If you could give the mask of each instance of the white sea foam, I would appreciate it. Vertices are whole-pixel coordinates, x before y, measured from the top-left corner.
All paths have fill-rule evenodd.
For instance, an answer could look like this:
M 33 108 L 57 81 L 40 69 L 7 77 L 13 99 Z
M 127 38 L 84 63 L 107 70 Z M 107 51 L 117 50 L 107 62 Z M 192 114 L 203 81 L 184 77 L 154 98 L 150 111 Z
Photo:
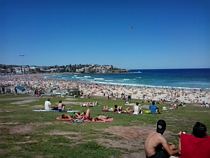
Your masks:
M 91 76 L 84 76 L 84 78 L 91 78 Z
M 104 80 L 104 78 L 94 78 L 94 80 Z
M 202 88 L 197 88 L 181 87 L 165 86 L 157 86 L 144 84 L 140 84 L 126 83 L 121 83 L 111 82 L 95 81 L 93 80 L 89 82 L 94 83 L 109 85 L 114 85 L 127 86 L 138 87 L 142 87 L 157 88 L 172 89 L 180 89 L 191 90 L 196 89 L 194 90 L 199 90 Z
M 113 82 L 113 80 L 104 80 L 108 82 Z
M 82 77 L 80 77 L 76 76 L 75 78 L 80 79 L 84 78 Z
M 122 79 L 125 81 L 129 81 L 131 79 Z
M 133 72 L 128 72 L 131 73 L 143 73 L 140 71 L 135 71 Z

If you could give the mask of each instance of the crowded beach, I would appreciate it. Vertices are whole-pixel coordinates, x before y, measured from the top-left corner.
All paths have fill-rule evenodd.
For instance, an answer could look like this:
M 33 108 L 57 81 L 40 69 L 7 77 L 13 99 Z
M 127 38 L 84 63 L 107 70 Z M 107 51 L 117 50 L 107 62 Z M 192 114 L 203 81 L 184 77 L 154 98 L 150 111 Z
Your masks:
M 197 104 L 203 106 L 209 106 L 210 102 L 210 91 L 207 89 L 192 89 L 170 88 L 148 87 L 121 86 L 123 85 L 111 85 L 92 83 L 85 82 L 79 81 L 71 81 L 63 80 L 49 79 L 42 74 L 27 74 L 23 75 L 10 75 L 0 76 L 0 93 L 17 93 L 16 87 L 20 86 L 24 87 L 25 93 L 38 96 L 47 95 L 67 95 L 71 89 L 79 89 L 81 97 L 91 97 L 98 96 L 107 97 L 108 99 L 127 98 L 138 99 L 146 101 L 150 101 L 153 100 L 159 102 L 165 102 L 190 103 Z

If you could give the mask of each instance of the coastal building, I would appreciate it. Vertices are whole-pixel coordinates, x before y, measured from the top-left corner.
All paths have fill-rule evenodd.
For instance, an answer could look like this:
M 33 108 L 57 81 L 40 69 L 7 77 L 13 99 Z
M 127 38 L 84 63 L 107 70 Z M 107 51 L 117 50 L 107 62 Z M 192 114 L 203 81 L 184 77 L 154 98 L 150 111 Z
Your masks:
M 14 65 L 8 65 L 0 64 L 0 73 L 13 73 L 17 74 L 28 73 L 61 73 L 65 72 L 80 73 L 117 73 L 126 72 L 128 71 L 123 69 L 117 68 L 115 68 L 111 65 L 96 65 L 91 64 L 81 65 L 82 64 L 75 65 L 57 66 L 58 65 L 52 66 L 32 66 L 26 65 L 22 66 Z

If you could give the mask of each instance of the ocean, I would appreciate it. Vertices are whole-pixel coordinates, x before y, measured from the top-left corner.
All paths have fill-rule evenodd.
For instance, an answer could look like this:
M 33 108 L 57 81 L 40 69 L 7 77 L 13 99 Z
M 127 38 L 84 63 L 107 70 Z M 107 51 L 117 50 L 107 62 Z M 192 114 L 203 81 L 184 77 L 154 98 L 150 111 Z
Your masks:
M 129 70 L 128 73 L 120 74 L 62 74 L 50 75 L 46 77 L 49 78 L 66 80 L 83 81 L 93 83 L 107 84 L 120 85 L 136 86 L 153 87 L 175 88 L 192 89 L 198 88 L 199 89 L 210 89 L 210 69 L 146 69 L 140 70 L 142 69 L 138 69 L 134 70 Z

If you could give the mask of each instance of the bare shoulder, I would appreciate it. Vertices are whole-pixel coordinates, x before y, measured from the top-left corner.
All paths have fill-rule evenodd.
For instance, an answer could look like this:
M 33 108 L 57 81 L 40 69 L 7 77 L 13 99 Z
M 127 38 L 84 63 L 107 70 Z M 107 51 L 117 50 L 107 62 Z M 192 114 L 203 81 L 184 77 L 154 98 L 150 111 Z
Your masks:
M 148 134 L 148 138 L 153 137 L 156 135 L 156 132 L 152 132 Z
M 166 138 L 162 135 L 158 133 L 158 136 L 157 136 L 161 143 L 167 143 Z

